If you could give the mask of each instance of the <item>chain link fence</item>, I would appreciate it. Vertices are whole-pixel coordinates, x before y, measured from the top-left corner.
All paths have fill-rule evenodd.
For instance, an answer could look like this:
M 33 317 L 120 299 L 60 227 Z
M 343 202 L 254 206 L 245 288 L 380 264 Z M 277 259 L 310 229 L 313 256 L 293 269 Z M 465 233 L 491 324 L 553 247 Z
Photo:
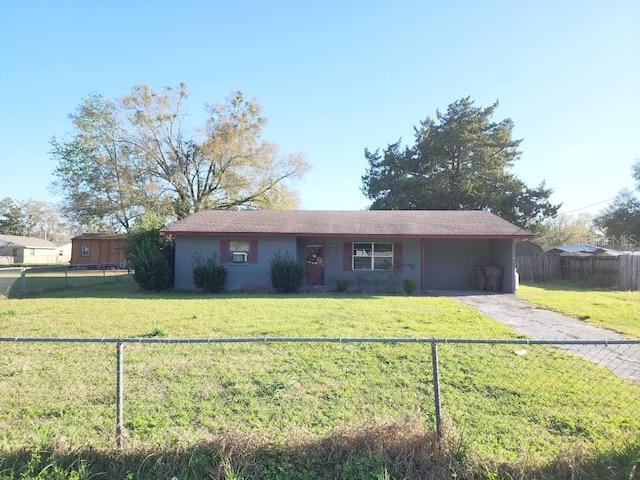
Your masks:
M 116 264 L 103 264 L 68 266 L 8 267 L 0 268 L 0 296 L 23 298 L 37 295 L 45 292 L 112 282 L 125 281 L 132 275 L 127 264 L 118 263 Z
M 336 427 L 365 424 L 369 419 L 419 417 L 441 435 L 455 435 L 463 446 L 483 455 L 501 459 L 565 452 L 583 445 L 636 441 L 640 438 L 640 340 L 607 342 L 375 338 L 96 339 L 0 338 L 0 447 L 58 441 L 73 447 L 85 445 L 126 448 L 195 444 L 219 433 L 269 431 L 275 435 L 290 436 L 296 432 L 321 435 Z

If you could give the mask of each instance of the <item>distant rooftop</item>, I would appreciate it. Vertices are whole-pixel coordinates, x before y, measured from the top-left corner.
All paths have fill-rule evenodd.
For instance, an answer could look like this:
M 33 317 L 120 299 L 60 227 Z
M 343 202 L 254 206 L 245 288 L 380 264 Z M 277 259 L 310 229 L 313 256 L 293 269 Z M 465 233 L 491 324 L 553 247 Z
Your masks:
M 577 244 L 568 246 L 554 247 L 545 250 L 545 253 L 550 254 L 580 254 L 603 255 L 618 256 L 625 253 L 618 250 L 584 244 Z
M 123 239 L 127 236 L 125 234 L 109 233 L 83 233 L 72 238 L 72 240 L 78 240 L 99 239 Z
M 34 237 L 19 236 L 15 235 L 10 235 L 0 234 L 0 246 L 9 246 L 13 245 L 28 248 L 58 248 L 55 243 L 49 241 Z

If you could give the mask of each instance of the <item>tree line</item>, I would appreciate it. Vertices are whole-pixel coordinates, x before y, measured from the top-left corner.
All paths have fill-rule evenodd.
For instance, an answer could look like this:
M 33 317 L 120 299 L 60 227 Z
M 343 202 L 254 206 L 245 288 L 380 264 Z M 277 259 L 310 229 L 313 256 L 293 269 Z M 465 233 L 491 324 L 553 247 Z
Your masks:
M 54 239 L 81 231 L 127 231 L 142 224 L 146 213 L 170 223 L 202 209 L 277 209 L 298 207 L 298 195 L 294 185 L 310 168 L 302 153 L 281 153 L 276 144 L 262 139 L 266 119 L 258 102 L 234 91 L 225 101 L 205 105 L 199 118 L 189 111 L 187 86 L 183 83 L 157 91 L 146 85 L 134 86 L 128 94 L 111 100 L 98 93 L 89 94 L 69 116 L 73 131 L 67 136 L 51 138 L 51 157 L 55 163 L 53 189 L 63 199 L 59 205 L 32 200 L 20 201 L 9 198 L 0 201 L 0 233 Z M 511 119 L 494 120 L 499 102 L 480 108 L 468 97 L 458 100 L 414 127 L 414 143 L 404 146 L 400 139 L 382 148 L 363 150 L 367 165 L 361 180 L 361 191 L 371 202 L 370 209 L 483 209 L 536 233 L 543 242 L 553 242 L 584 234 L 584 230 L 598 228 L 611 235 L 640 235 L 640 202 L 635 192 L 624 191 L 593 221 L 558 216 L 560 205 L 549 201 L 553 190 L 543 183 L 530 187 L 512 172 L 521 155 L 521 140 L 512 138 L 514 125 Z M 640 161 L 633 165 L 633 176 L 640 191 Z
M 38 238 L 54 242 L 60 242 L 67 241 L 75 233 L 72 226 L 61 217 L 58 206 L 54 203 L 30 199 L 21 201 L 6 197 L 0 201 L 0 233 L 4 234 Z

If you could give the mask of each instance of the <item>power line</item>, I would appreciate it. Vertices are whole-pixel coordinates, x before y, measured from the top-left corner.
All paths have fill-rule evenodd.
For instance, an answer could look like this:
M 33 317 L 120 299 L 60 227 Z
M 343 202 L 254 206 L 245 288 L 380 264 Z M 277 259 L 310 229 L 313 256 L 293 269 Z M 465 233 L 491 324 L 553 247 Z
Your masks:
M 607 203 L 615 199 L 617 197 L 611 197 L 611 198 L 594 203 L 589 205 L 571 210 L 567 212 L 562 212 L 561 214 L 557 214 L 553 217 L 555 218 L 559 215 L 565 215 L 589 208 L 606 203 Z

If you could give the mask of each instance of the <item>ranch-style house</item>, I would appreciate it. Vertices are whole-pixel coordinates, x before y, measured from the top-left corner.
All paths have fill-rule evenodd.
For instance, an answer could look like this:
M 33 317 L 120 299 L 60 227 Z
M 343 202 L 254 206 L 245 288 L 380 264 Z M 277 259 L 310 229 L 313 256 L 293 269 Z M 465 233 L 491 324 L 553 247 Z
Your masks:
M 497 291 L 514 292 L 517 286 L 515 240 L 531 239 L 532 234 L 486 211 L 397 210 L 393 211 L 232 210 L 202 210 L 166 228 L 161 233 L 175 237 L 175 289 L 195 289 L 192 278 L 195 258 L 214 258 L 228 269 L 226 288 L 231 291 L 262 291 L 271 289 L 270 262 L 277 253 L 297 260 L 305 269 L 304 285 L 309 289 L 332 292 L 338 279 L 348 280 L 349 290 L 369 292 L 379 291 L 402 292 L 404 279 L 415 279 L 418 291 L 491 289 Z

